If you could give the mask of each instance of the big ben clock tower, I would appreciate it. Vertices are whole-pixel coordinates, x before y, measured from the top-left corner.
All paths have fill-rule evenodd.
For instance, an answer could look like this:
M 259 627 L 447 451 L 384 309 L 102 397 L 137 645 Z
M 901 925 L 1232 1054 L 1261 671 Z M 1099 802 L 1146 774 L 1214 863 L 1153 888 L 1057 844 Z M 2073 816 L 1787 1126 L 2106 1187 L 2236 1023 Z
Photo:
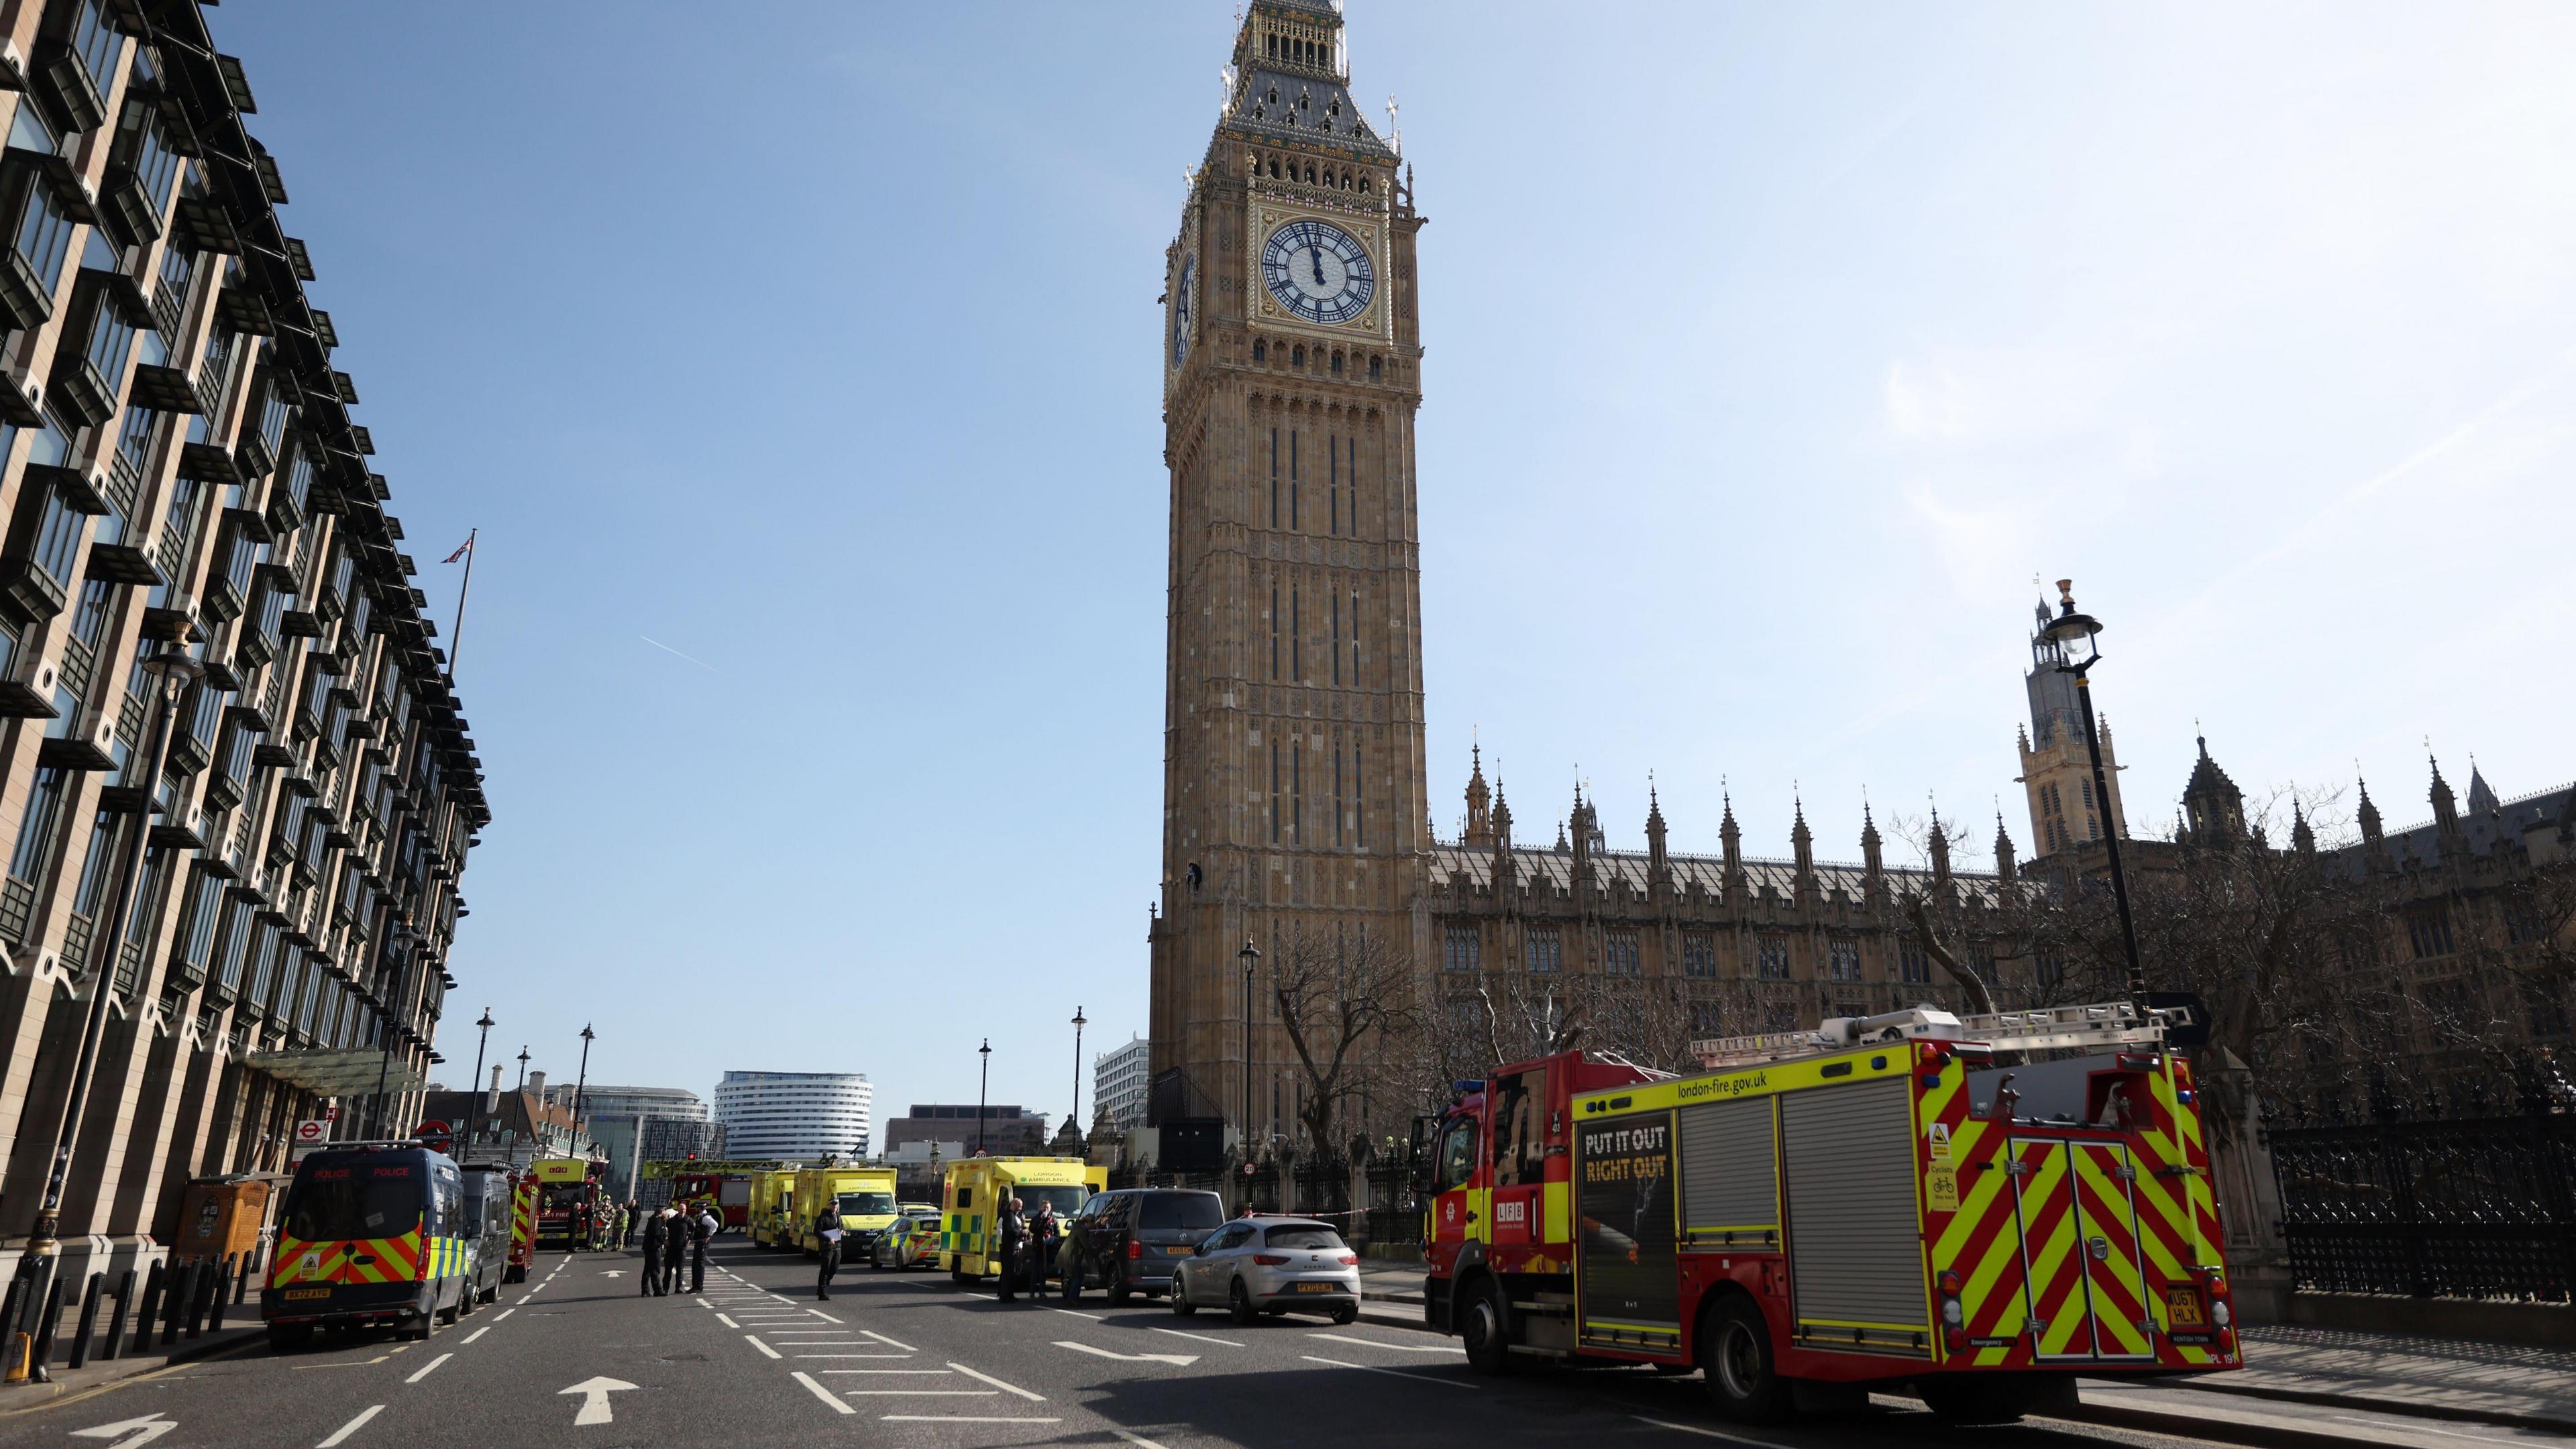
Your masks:
M 1420 400 L 1414 210 L 1399 156 L 1363 119 L 1349 89 L 1340 7 L 1325 0 L 1251 0 L 1235 41 L 1226 100 L 1168 252 L 1162 353 L 1170 507 L 1162 884 L 1151 940 L 1153 1063 L 1158 1117 L 1222 1115 L 1258 1143 L 1293 1129 L 1303 1087 L 1266 984 L 1284 943 L 1370 939 L 1419 963 L 1429 960 L 1423 897 L 1428 847 L 1413 419 Z M 1243 946 L 1263 951 L 1247 1009 Z

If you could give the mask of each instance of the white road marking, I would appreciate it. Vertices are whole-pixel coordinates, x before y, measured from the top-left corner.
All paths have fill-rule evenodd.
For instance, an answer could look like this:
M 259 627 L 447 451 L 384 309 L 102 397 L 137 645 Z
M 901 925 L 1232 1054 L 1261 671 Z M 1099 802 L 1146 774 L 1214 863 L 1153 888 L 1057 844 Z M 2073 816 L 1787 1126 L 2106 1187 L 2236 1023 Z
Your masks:
M 70 1437 L 83 1437 L 118 1441 L 109 1449 L 138 1449 L 178 1427 L 176 1421 L 165 1419 L 159 1411 L 141 1417 L 104 1424 L 77 1431 L 70 1431 Z
M 624 1381 L 605 1377 L 595 1377 L 581 1383 L 558 1390 L 559 1395 L 580 1393 L 585 1398 L 574 1422 L 576 1427 L 610 1423 L 614 1421 L 609 1399 L 610 1392 L 632 1390 L 637 1386 Z
M 1168 1354 L 1150 1354 L 1134 1355 L 1117 1352 L 1074 1341 L 1055 1341 L 1055 1346 L 1114 1360 L 1130 1362 L 1158 1362 L 1176 1366 L 1188 1366 L 1198 1361 L 1198 1355 Z
M 741 1325 L 723 1313 L 719 1312 L 715 1315 L 726 1327 L 739 1330 Z
M 602 1276 L 607 1276 L 613 1278 L 618 1278 L 624 1276 L 623 1270 L 602 1270 Z
M 405 1379 L 405 1383 L 418 1383 L 454 1356 L 452 1352 L 442 1354 L 433 1359 Z
M 485 1325 L 476 1329 L 462 1340 L 460 1346 L 469 1345 L 488 1333 L 491 1325 Z
M 1778 1449 L 1776 1441 L 1742 1437 L 1695 1425 L 1662 1420 L 1640 1415 L 1631 1415 L 1635 1420 L 1658 1427 L 1718 1439 L 1737 1444 L 1758 1446 L 1762 1449 Z
M 1016 1386 L 958 1363 L 949 1361 L 948 1367 L 975 1379 L 1019 1396 L 1032 1402 L 1043 1402 L 1046 1396 Z
M 1121 1439 L 1140 1449 L 1166 1449 L 1162 1445 L 1131 1432 L 1113 1425 L 1110 1431 Z
M 1062 1422 L 1060 1418 L 1044 1417 L 1014 1417 L 888 1414 L 880 1416 L 883 1422 L 1011 1423 L 1054 1424 Z
M 807 1312 L 814 1316 L 836 1323 L 846 1322 L 831 1314 L 818 1310 L 807 1310 Z
M 862 1334 L 867 1337 L 890 1346 L 910 1352 L 918 1352 L 913 1346 L 902 1343 L 875 1331 L 862 1329 Z
M 783 1358 L 781 1354 L 753 1334 L 745 1334 L 744 1336 L 753 1346 L 773 1360 Z
M 1100 1315 L 1082 1313 L 1072 1310 L 1066 1310 L 1058 1308 L 1053 1308 L 1049 1310 L 1095 1322 L 1100 1321 Z
M 504 1310 L 494 1317 L 493 1323 L 497 1323 L 505 1319 L 515 1312 L 515 1307 Z
M 1241 1342 L 1227 1340 L 1149 1325 L 1152 1331 L 1178 1336 L 1197 1341 L 1233 1347 L 1247 1346 Z
M 1334 1360 L 1308 1355 L 1301 1355 L 1306 1361 L 1333 1366 L 1441 1384 L 1464 1389 L 1474 1389 L 1475 1385 L 1457 1380 L 1438 1378 L 1429 1378 L 1413 1371 L 1383 1368 Z
M 1465 1350 L 1455 1345 L 1421 1345 L 1394 1343 L 1353 1337 L 1327 1332 L 1315 1332 L 1308 1335 L 1313 1338 L 1357 1345 L 1405 1351 L 1464 1355 Z
M 855 1410 L 839 1397 L 803 1371 L 793 1371 L 793 1376 L 818 1398 L 839 1413 L 845 1415 L 855 1414 Z
M 317 1449 L 335 1449 L 346 1441 L 358 1430 L 384 1410 L 385 1404 L 376 1404 L 365 1409 L 317 1445 Z
M 885 1396 L 942 1397 L 998 1397 L 997 1391 L 988 1389 L 968 1391 L 950 1390 L 878 1390 L 844 1389 L 843 1393 L 851 1397 Z
M 917 1370 L 913 1369 L 864 1369 L 860 1370 L 824 1370 L 819 1372 L 827 1374 L 847 1375 L 946 1376 L 952 1371 L 944 1369 Z
M 909 1354 L 841 1353 L 839 1354 L 800 1354 L 795 1356 L 801 1359 L 898 1359 L 912 1357 Z

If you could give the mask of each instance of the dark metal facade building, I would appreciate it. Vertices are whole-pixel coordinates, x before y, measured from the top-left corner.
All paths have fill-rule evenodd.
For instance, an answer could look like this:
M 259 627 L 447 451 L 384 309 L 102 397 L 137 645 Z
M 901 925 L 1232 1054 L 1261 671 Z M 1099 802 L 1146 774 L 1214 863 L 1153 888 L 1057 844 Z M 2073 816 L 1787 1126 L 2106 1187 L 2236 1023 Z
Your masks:
M 489 816 L 473 743 L 437 650 L 350 375 L 333 366 L 333 321 L 306 297 L 316 260 L 281 224 L 285 173 L 244 126 L 256 105 L 242 64 L 216 51 L 199 6 L 186 0 L 18 0 L 0 7 L 0 227 L 0 824 L 0 1138 L 10 1149 L 0 1187 L 0 1261 L 15 1255 L 37 1208 L 88 1004 L 103 990 L 112 1000 L 62 1216 L 75 1274 L 87 1243 L 124 1257 L 170 1236 L 184 1185 L 198 1174 L 279 1170 L 296 1120 L 320 1115 L 319 1087 L 343 1095 L 335 1136 L 360 1131 L 379 1074 L 400 1096 L 383 1119 L 406 1127 L 439 1020 L 466 849 Z M 140 799 L 150 695 L 136 660 L 176 636 L 206 672 L 178 707 L 158 798 Z M 147 831 L 139 888 L 121 940 L 104 940 L 120 843 Z

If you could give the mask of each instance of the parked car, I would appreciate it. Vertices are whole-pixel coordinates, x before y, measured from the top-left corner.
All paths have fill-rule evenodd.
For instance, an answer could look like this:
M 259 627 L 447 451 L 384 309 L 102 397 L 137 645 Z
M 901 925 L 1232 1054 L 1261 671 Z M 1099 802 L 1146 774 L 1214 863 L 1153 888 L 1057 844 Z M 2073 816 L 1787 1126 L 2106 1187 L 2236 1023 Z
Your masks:
M 506 1169 L 469 1166 L 461 1170 L 463 1213 L 470 1234 L 467 1250 L 469 1281 L 464 1311 L 470 1313 L 476 1304 L 495 1302 L 509 1270 L 513 1232 L 513 1179 Z
M 941 1224 L 937 1210 L 906 1213 L 877 1235 L 870 1249 L 871 1266 L 877 1269 L 906 1269 L 936 1265 L 940 1248 Z
M 1131 1294 L 1156 1294 L 1169 1290 L 1174 1266 L 1226 1222 L 1222 1199 L 1214 1192 L 1172 1189 L 1124 1189 L 1093 1195 L 1069 1221 L 1057 1261 L 1066 1299 L 1078 1298 L 1083 1287 L 1105 1288 L 1112 1303 L 1124 1302 Z
M 1261 1218 L 1230 1222 L 1179 1264 L 1172 1280 L 1172 1310 L 1186 1317 L 1202 1306 L 1226 1306 L 1236 1324 L 1248 1324 L 1264 1314 L 1276 1316 L 1292 1311 L 1326 1313 L 1338 1325 L 1356 1320 L 1360 1301 L 1358 1258 L 1332 1226 L 1314 1220 Z

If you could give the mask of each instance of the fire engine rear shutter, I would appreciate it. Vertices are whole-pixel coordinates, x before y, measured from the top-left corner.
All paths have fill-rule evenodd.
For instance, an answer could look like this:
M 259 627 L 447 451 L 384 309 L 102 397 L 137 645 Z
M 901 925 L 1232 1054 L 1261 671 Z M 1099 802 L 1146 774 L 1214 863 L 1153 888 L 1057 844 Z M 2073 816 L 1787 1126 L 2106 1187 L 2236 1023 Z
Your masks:
M 1918 1225 L 1907 1079 L 1891 1079 L 1792 1092 L 1782 1102 L 1794 1310 L 1802 1338 L 1853 1340 L 1852 1327 L 1929 1332 Z M 1884 1332 L 1863 1335 L 1877 1345 L 1888 1339 Z
M 1683 1108 L 1679 1113 L 1685 1229 L 1692 1241 L 1723 1244 L 1776 1242 L 1778 1200 L 1773 1098 L 1767 1097 L 1706 1103 Z

